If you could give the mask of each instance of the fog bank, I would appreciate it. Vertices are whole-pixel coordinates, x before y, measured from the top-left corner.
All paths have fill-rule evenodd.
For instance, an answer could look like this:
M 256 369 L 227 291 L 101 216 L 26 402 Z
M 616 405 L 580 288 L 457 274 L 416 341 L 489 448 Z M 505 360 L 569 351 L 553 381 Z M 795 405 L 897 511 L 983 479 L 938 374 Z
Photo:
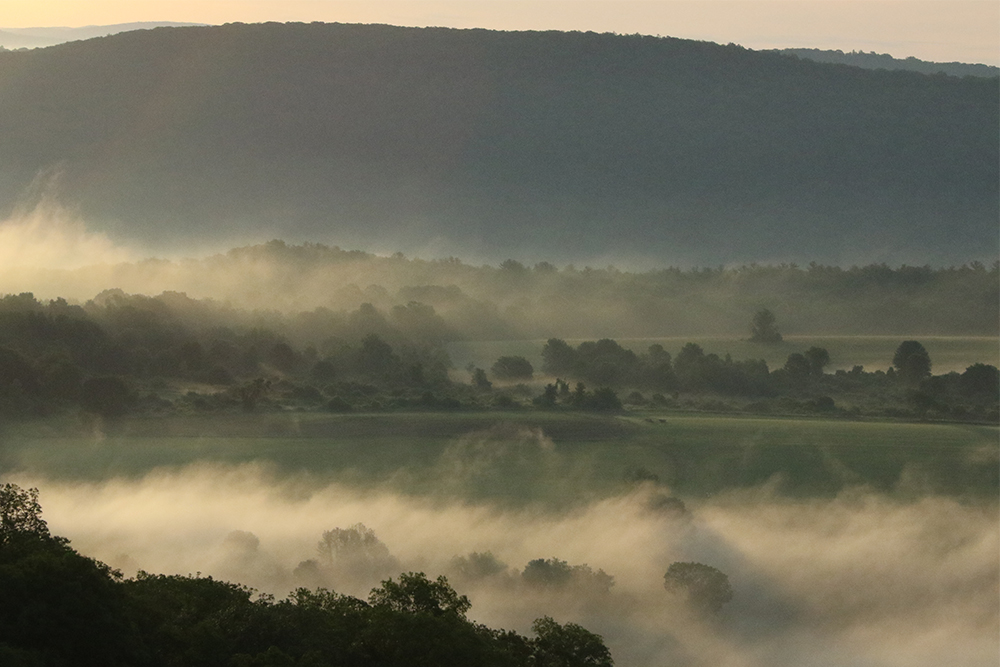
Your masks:
M 141 479 L 112 479 L 100 484 L 59 482 L 22 472 L 9 481 L 41 488 L 41 502 L 52 532 L 70 538 L 76 549 L 134 575 L 136 570 L 185 574 L 197 572 L 239 582 L 282 596 L 294 587 L 321 585 L 362 597 L 381 578 L 412 570 L 447 574 L 455 587 L 474 602 L 470 616 L 487 624 L 527 631 L 532 619 L 548 613 L 562 622 L 575 621 L 604 636 L 619 665 L 717 665 L 751 667 L 779 664 L 885 666 L 994 665 L 1000 620 L 997 554 L 1000 550 L 997 507 L 969 505 L 934 496 L 901 503 L 857 488 L 832 500 L 780 500 L 763 488 L 688 502 L 688 512 L 656 511 L 652 498 L 664 490 L 645 486 L 562 513 L 497 508 L 317 482 L 307 477 L 279 477 L 265 465 L 197 465 L 153 471 Z M 701 617 L 663 589 L 663 574 L 674 561 L 697 561 L 727 573 L 736 595 L 717 617 Z M 358 524 L 375 534 L 365 550 L 321 552 L 317 547 L 325 532 L 343 535 Z M 535 559 L 565 562 L 574 574 L 564 580 L 529 579 L 523 571 Z

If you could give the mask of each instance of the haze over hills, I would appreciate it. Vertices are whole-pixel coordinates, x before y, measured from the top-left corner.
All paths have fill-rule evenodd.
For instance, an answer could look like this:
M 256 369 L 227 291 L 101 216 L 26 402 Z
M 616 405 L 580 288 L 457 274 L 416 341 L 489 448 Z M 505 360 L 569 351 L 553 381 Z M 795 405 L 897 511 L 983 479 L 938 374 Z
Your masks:
M 857 51 L 844 52 L 840 50 L 825 50 L 809 48 L 787 48 L 774 51 L 820 62 L 844 64 L 870 69 L 904 70 L 932 74 L 940 73 L 952 76 L 970 76 L 993 77 L 1000 75 L 1000 67 L 991 65 L 954 62 L 934 62 L 921 60 L 914 57 L 895 58 L 889 54 Z
M 40 48 L 68 42 L 106 36 L 129 31 L 166 27 L 194 26 L 200 24 L 175 22 L 133 22 L 110 25 L 93 25 L 78 27 L 56 27 L 0 28 L 0 49 L 33 48 Z
M 957 78 L 857 69 L 691 40 L 610 34 L 397 28 L 388 26 L 323 24 L 234 24 L 217 27 L 162 28 L 0 55 L 0 216 L 14 216 L 46 197 L 77 210 L 90 228 L 159 252 L 279 238 L 436 257 L 683 265 L 773 261 L 959 263 L 997 255 L 999 92 L 996 78 Z

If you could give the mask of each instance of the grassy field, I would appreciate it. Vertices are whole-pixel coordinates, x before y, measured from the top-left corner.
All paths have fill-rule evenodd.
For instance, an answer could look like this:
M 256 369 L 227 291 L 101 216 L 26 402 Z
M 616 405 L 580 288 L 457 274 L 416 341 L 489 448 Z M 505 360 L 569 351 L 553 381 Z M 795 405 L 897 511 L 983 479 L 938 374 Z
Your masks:
M 505 413 L 326 415 L 312 413 L 122 421 L 98 435 L 84 432 L 73 422 L 7 428 L 0 442 L 0 470 L 30 470 L 52 478 L 93 481 L 115 477 L 138 477 L 158 467 L 179 467 L 201 462 L 228 464 L 264 462 L 279 476 L 301 476 L 304 483 L 338 482 L 361 488 L 381 488 L 409 494 L 513 505 L 538 504 L 563 508 L 626 491 L 638 470 L 681 498 L 695 498 L 769 483 L 777 493 L 790 496 L 828 496 L 858 484 L 902 495 L 929 492 L 972 497 L 997 497 L 1000 486 L 998 428 L 985 426 L 737 417 L 651 413 L 617 417 L 528 411 Z
M 658 343 L 674 356 L 688 342 L 698 343 L 707 352 L 723 356 L 728 353 L 738 360 L 763 358 L 771 369 L 781 368 L 790 353 L 803 351 L 815 345 L 829 350 L 831 361 L 828 372 L 840 369 L 850 370 L 854 365 L 861 365 L 868 371 L 885 370 L 889 367 L 895 350 L 903 340 L 912 339 L 920 340 L 931 357 L 934 374 L 963 371 L 969 366 L 978 362 L 1000 366 L 1000 340 L 990 337 L 902 336 L 787 336 L 781 344 L 773 346 L 755 344 L 737 337 L 688 337 L 672 338 L 616 339 L 622 346 L 640 353 L 646 351 L 651 344 Z M 525 340 L 521 341 L 487 341 L 450 343 L 448 351 L 456 368 L 462 369 L 469 363 L 487 369 L 502 355 L 523 355 L 540 371 L 542 363 L 541 352 L 545 340 Z M 568 344 L 577 345 L 584 339 L 567 339 Z

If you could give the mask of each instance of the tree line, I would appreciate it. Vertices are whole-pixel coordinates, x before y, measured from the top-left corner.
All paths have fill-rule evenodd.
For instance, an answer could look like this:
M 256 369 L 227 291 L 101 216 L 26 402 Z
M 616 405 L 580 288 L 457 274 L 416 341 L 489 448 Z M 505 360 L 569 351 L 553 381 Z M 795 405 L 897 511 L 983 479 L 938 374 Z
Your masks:
M 874 414 L 889 416 L 914 416 L 997 422 L 1000 388 L 1000 372 L 993 364 L 974 363 L 961 373 L 954 372 L 933 376 L 931 358 L 920 341 L 903 340 L 894 353 L 889 370 L 868 372 L 858 364 L 849 371 L 824 372 L 831 359 L 827 349 L 815 346 L 789 354 L 783 366 L 771 371 L 763 359 L 736 360 L 705 351 L 696 343 L 686 343 L 674 358 L 657 343 L 640 355 L 610 339 L 583 342 L 574 348 L 561 339 L 549 339 L 541 351 L 543 373 L 558 378 L 535 404 L 554 405 L 560 400 L 572 405 L 585 389 L 584 382 L 633 391 L 625 401 L 636 406 L 653 404 L 663 407 L 695 406 L 689 399 L 686 403 L 679 401 L 682 394 L 690 396 L 707 395 L 748 398 L 742 409 L 760 412 L 809 412 L 862 415 L 862 406 L 871 403 L 890 403 Z M 834 396 L 852 402 L 851 411 L 836 407 Z M 707 404 L 728 411 L 734 407 L 716 400 Z M 569 391 L 570 383 L 563 379 L 578 380 L 576 391 Z M 759 332 L 761 317 L 754 317 L 754 330 Z M 652 392 L 648 400 L 639 390 Z M 765 337 L 774 343 L 771 333 Z
M 802 412 L 997 421 L 997 368 L 978 363 L 961 372 L 931 376 L 931 360 L 918 341 L 903 341 L 888 371 L 867 372 L 860 366 L 827 374 L 829 352 L 816 346 L 789 354 L 783 367 L 770 369 L 765 361 L 709 353 L 693 342 L 672 354 L 656 343 L 640 354 L 608 338 L 572 345 L 553 337 L 541 349 L 543 375 L 554 381 L 540 384 L 528 359 L 503 355 L 487 370 L 470 365 L 466 382 L 454 368 L 444 347 L 446 326 L 432 307 L 416 302 L 384 310 L 367 303 L 346 314 L 320 309 L 291 315 L 245 311 L 176 294 L 148 297 L 111 290 L 80 306 L 58 299 L 43 303 L 27 293 L 0 297 L 0 415 L 38 417 L 76 410 L 108 419 L 131 413 L 158 414 L 295 409 L 339 412 L 397 410 L 568 409 L 606 411 L 647 407 L 790 413 Z M 752 318 L 751 339 L 767 345 L 780 339 L 773 313 L 763 308 Z

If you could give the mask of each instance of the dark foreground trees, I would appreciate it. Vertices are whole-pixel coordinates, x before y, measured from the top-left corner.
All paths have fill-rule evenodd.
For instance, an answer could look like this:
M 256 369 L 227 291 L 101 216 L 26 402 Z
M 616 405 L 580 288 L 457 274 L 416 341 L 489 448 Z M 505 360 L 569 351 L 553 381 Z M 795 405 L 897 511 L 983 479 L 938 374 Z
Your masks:
M 0 664 L 13 667 L 77 665 L 110 666 L 148 664 L 146 652 L 127 611 L 127 597 L 121 585 L 119 573 L 74 551 L 65 539 L 51 536 L 41 515 L 37 489 L 24 490 L 12 483 L 0 486 Z
M 41 514 L 37 491 L 6 484 L 0 486 L 0 665 L 7 667 L 175 667 L 272 667 L 294 665 L 360 667 L 438 667 L 442 665 L 473 665 L 485 667 L 602 667 L 614 664 L 602 638 L 573 623 L 562 625 L 545 616 L 534 623 L 536 639 L 474 623 L 465 616 L 471 604 L 441 577 L 431 580 L 422 573 L 406 573 L 375 588 L 367 601 L 326 590 L 299 590 L 280 602 L 236 584 L 201 577 L 142 574 L 125 581 L 118 572 L 71 549 L 66 539 L 51 536 Z

